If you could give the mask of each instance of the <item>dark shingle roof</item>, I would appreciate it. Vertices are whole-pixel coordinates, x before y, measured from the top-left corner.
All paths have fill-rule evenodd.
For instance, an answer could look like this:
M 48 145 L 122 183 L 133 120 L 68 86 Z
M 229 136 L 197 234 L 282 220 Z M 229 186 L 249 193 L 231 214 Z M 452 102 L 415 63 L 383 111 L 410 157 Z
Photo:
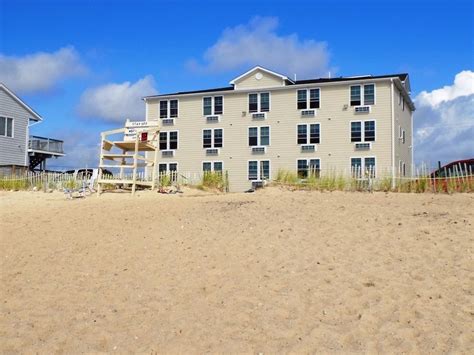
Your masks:
M 294 82 L 287 81 L 287 86 L 306 84 L 313 84 L 335 82 L 352 81 L 356 81 L 372 79 L 378 79 L 398 77 L 401 81 L 405 81 L 408 75 L 407 73 L 400 73 L 398 74 L 393 74 L 373 76 L 369 75 L 363 76 L 343 77 L 327 78 L 310 79 L 304 80 L 299 80 Z M 155 98 L 167 96 L 174 96 L 178 95 L 191 94 L 211 92 L 231 91 L 235 89 L 232 85 L 227 87 L 215 88 L 209 89 L 190 91 L 186 91 L 163 94 L 158 95 L 146 96 L 145 99 L 151 98 Z

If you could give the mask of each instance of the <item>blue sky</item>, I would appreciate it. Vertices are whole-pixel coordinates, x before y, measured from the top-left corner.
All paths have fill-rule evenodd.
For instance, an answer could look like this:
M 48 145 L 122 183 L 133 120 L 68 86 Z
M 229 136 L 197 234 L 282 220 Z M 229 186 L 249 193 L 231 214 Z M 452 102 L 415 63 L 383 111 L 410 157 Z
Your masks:
M 51 163 L 56 167 L 94 163 L 98 133 L 106 128 L 120 126 L 126 115 L 141 116 L 143 107 L 138 98 L 142 95 L 214 87 L 227 86 L 228 81 L 253 65 L 260 64 L 292 76 L 295 72 L 298 78 L 326 76 L 329 71 L 334 75 L 384 74 L 407 71 L 411 77 L 413 99 L 425 92 L 416 115 L 417 160 L 455 159 L 474 155 L 474 144 L 469 136 L 474 136 L 473 64 L 474 60 L 473 1 L 465 1 L 172 1 L 42 1 L 0 0 L 0 78 L 45 118 L 44 123 L 36 126 L 33 133 L 63 138 L 67 141 L 68 158 Z M 447 143 L 453 148 L 437 152 L 432 142 L 442 142 L 447 128 L 453 130 Z M 110 96 L 120 100 L 119 104 L 98 105 Z M 260 47 L 254 54 L 249 48 Z

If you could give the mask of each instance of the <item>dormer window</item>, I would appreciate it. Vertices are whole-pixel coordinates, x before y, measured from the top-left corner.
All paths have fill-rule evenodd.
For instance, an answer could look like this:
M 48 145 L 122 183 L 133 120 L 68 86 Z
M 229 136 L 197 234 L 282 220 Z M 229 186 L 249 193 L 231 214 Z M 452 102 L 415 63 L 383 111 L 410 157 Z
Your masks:
M 269 112 L 270 110 L 270 93 L 266 92 L 267 93 L 255 93 L 249 94 L 249 113 L 260 112 Z
M 367 84 L 365 85 L 356 85 L 350 86 L 350 106 L 356 106 L 375 105 L 375 84 Z M 363 97 L 361 93 L 363 89 Z
M 302 89 L 297 91 L 297 109 L 302 110 L 311 109 L 315 109 L 320 107 L 320 91 L 319 87 L 314 89 Z

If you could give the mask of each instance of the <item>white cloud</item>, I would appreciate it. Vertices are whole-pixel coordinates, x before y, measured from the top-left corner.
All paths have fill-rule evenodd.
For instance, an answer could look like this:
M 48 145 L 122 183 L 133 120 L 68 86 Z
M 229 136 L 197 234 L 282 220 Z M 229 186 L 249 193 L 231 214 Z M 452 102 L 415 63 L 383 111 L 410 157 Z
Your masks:
M 421 106 L 430 106 L 435 107 L 439 105 L 443 102 L 450 101 L 462 96 L 466 96 L 474 94 L 474 72 L 467 70 L 459 73 L 455 76 L 454 85 L 449 86 L 445 86 L 440 89 L 434 90 L 431 92 L 422 91 L 417 97 L 417 103 Z
M 443 163 L 455 160 L 474 157 L 474 73 L 470 71 L 462 71 L 456 75 L 453 85 L 447 86 L 430 92 L 422 91 L 415 99 L 417 110 L 414 114 L 415 135 L 414 133 L 416 162 L 424 162 L 434 165 L 439 159 Z
M 0 81 L 3 82 L 14 91 L 20 93 L 30 93 L 46 91 L 54 87 L 60 81 L 67 78 L 84 75 L 87 71 L 86 67 L 81 63 L 80 56 L 73 47 L 69 46 L 52 53 L 40 52 L 20 57 L 0 55 Z
M 83 117 L 103 119 L 109 121 L 113 121 L 124 122 L 126 118 L 140 120 L 144 120 L 145 110 L 145 105 L 141 98 L 148 95 L 153 95 L 157 93 L 154 80 L 152 76 L 148 75 L 134 83 L 128 81 L 121 83 L 111 83 L 86 90 L 81 96 L 78 108 L 78 113 Z
M 207 49 L 203 57 L 204 64 L 192 59 L 187 65 L 192 69 L 200 71 L 220 72 L 248 67 L 256 65 L 261 65 L 269 69 L 281 72 L 292 77 L 296 73 L 298 78 L 321 76 L 326 76 L 329 70 L 329 54 L 326 43 L 313 40 L 300 40 L 296 34 L 284 36 L 276 33 L 279 19 L 271 17 L 255 17 L 247 24 L 225 29 L 221 36 L 213 46 Z

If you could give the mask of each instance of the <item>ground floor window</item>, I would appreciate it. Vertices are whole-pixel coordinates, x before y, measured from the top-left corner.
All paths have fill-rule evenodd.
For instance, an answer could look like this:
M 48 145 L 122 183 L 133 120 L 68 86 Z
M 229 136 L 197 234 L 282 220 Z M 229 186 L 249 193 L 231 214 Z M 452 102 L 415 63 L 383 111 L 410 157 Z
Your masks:
M 310 176 L 314 176 L 319 177 L 320 175 L 320 159 L 299 159 L 297 162 L 297 173 L 299 178 L 304 179 L 308 178 Z
M 249 161 L 248 164 L 248 180 L 255 181 L 266 180 L 270 179 L 270 161 L 268 160 L 256 160 L 254 161 Z
M 203 172 L 222 172 L 223 170 L 223 162 L 219 161 L 215 161 L 213 162 L 203 162 Z
M 369 157 L 361 158 L 357 157 L 355 158 L 351 158 L 351 170 L 352 176 L 357 177 L 370 177 L 375 178 L 376 174 L 376 162 L 375 157 Z
M 171 181 L 175 181 L 177 180 L 178 168 L 178 164 L 176 163 L 159 163 L 158 166 L 158 171 L 160 180 L 164 177 L 168 177 L 168 175 L 171 179 Z

